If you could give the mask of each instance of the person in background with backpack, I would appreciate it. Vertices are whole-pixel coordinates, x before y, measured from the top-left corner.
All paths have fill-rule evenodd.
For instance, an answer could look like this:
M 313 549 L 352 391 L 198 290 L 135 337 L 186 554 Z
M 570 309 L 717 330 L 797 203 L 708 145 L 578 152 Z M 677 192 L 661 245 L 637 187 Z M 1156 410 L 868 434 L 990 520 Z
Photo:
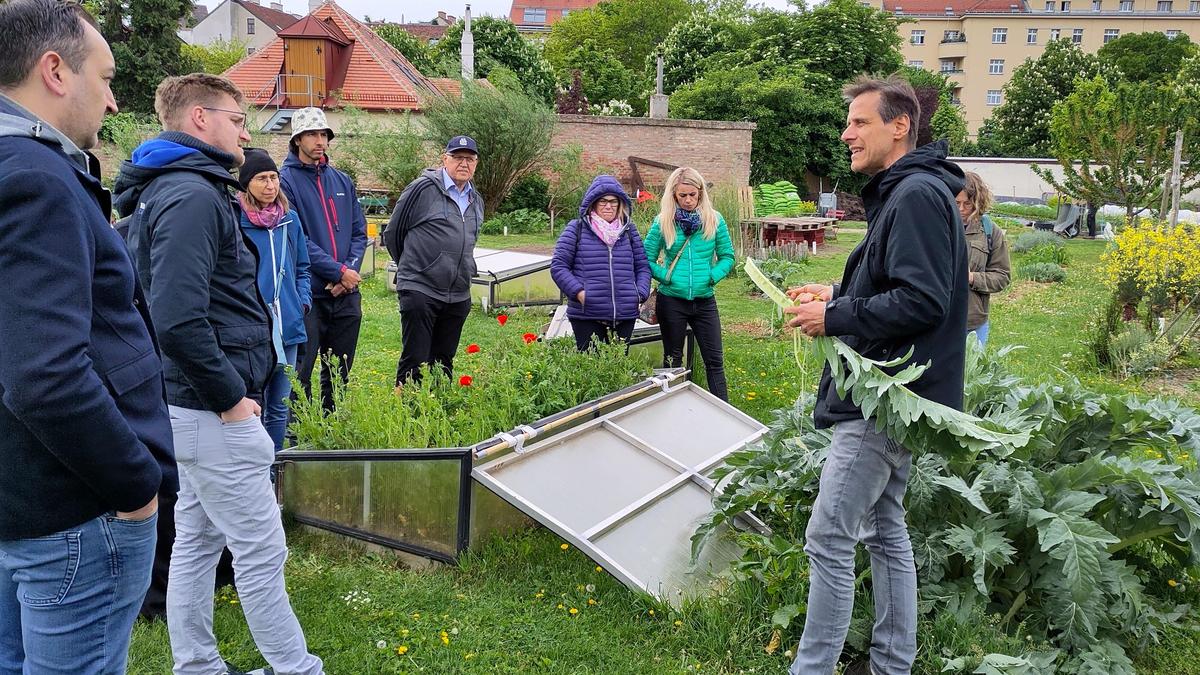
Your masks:
M 398 363 L 395 383 L 398 388 L 406 381 L 420 378 L 423 364 L 438 364 L 448 376 L 452 373 L 452 363 L 471 304 L 470 285 L 476 270 L 473 251 L 484 218 L 483 199 L 471 183 L 480 159 L 476 141 L 468 136 L 456 136 L 450 140 L 442 156 L 442 167 L 425 170 L 400 196 L 384 233 L 384 239 L 390 254 L 397 264 L 396 284 L 401 318 L 403 349 Z
M 585 352 L 591 345 L 593 337 L 607 343 L 613 333 L 626 342 L 631 338 L 641 303 L 649 296 L 651 276 L 647 258 L 637 227 L 629 218 L 632 208 L 630 199 L 616 179 L 608 174 L 596 177 L 586 192 L 579 211 L 579 218 L 571 221 L 557 240 L 551 266 L 552 278 L 568 299 L 567 315 L 570 321 L 578 349 Z
M 969 285 L 970 291 L 968 306 L 967 331 L 975 333 L 981 346 L 985 346 L 989 331 L 989 311 L 990 295 L 1004 290 L 1010 284 L 1010 256 L 1003 229 L 995 226 L 993 222 L 986 214 L 992 203 L 992 193 L 979 174 L 967 171 L 965 175 L 965 188 L 956 195 L 956 203 L 964 225 L 968 252 Z
M 359 272 L 367 244 L 366 223 L 351 177 L 330 165 L 327 149 L 334 135 L 321 108 L 309 107 L 298 110 L 293 117 L 289 154 L 280 172 L 281 188 L 300 218 L 305 233 L 310 260 L 312 308 L 305 318 L 307 340 L 299 356 L 298 375 L 306 394 L 311 395 L 312 372 L 320 358 L 320 393 L 324 410 L 331 411 L 334 407 L 330 357 L 338 359 L 341 379 L 345 384 L 353 363 L 362 320 L 361 295 L 357 289 L 362 280 Z
M 262 421 L 278 452 L 282 450 L 289 411 L 287 401 L 292 390 L 288 370 L 296 368 L 298 347 L 307 341 L 304 322 L 312 302 L 307 244 L 299 216 L 291 208 L 280 187 L 279 175 L 275 162 L 264 149 L 246 148 L 244 162 L 239 169 L 238 180 L 243 189 L 239 199 L 241 208 L 240 224 L 244 234 L 257 250 L 258 264 L 257 282 L 259 291 L 271 314 L 272 338 L 278 362 L 265 387 Z
M 723 351 L 720 320 L 715 297 L 715 286 L 731 272 L 736 257 L 724 217 L 713 208 L 705 180 L 697 170 L 682 166 L 669 176 L 662 196 L 660 214 L 656 216 L 644 242 L 653 278 L 658 282 L 657 313 L 664 346 L 664 367 L 680 367 L 687 326 L 691 327 L 705 365 L 708 390 L 720 399 L 728 401 L 726 379 L 723 368 Z

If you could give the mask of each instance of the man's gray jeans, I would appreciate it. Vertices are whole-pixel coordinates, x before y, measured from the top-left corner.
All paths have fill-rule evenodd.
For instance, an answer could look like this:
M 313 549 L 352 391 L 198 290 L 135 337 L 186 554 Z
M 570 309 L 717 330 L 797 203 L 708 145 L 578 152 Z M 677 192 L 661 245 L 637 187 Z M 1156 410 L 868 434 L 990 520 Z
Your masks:
M 906 526 L 903 501 L 911 463 L 911 452 L 875 430 L 875 421 L 854 420 L 839 423 L 834 427 L 832 443 L 820 477 L 819 491 L 807 529 L 805 549 L 809 559 L 810 585 L 806 621 L 803 635 L 790 671 L 791 675 L 831 675 L 841 653 L 849 626 L 854 597 L 855 546 L 862 541 L 870 552 L 875 613 L 870 660 L 874 675 L 908 675 L 916 655 L 916 577 L 912 549 Z
M 274 444 L 257 417 L 225 425 L 216 413 L 169 406 L 180 478 L 180 490 L 175 512 L 176 536 L 171 558 L 167 598 L 167 618 L 175 675 L 219 675 L 226 672 L 213 631 L 213 592 L 217 564 L 225 545 L 231 550 L 240 603 L 258 650 L 279 675 L 319 675 L 323 670 L 322 660 L 308 652 L 303 633 L 285 591 L 283 571 L 288 552 L 280 514 L 269 479 L 269 469 L 274 460 Z

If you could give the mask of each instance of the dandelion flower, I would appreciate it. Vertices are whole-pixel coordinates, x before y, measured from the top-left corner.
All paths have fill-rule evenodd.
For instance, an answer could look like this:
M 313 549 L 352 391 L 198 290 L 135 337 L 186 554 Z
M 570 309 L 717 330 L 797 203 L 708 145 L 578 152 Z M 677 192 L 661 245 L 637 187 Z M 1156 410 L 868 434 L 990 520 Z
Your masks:
M 596 566 L 595 569 L 596 572 L 603 572 L 603 568 L 600 566 Z
M 679 627 L 681 627 L 683 622 L 682 621 L 677 619 L 677 620 L 674 621 L 674 626 Z
M 564 551 L 568 550 L 570 547 L 570 545 L 566 543 L 562 543 L 559 548 Z
M 595 588 L 594 584 L 588 584 L 583 588 L 589 593 L 595 592 Z
M 560 602 L 557 606 L 557 609 L 563 609 L 566 607 L 561 603 Z
M 648 611 L 650 616 L 654 616 L 655 614 L 655 610 L 652 609 Z
M 1168 586 L 1169 586 L 1173 588 L 1177 586 L 1178 584 L 1176 580 L 1172 579 L 1171 579 L 1167 581 Z
M 569 609 L 569 613 L 573 616 L 578 614 L 579 610 L 573 607 Z
M 449 636 L 447 632 L 443 630 L 440 634 L 440 639 L 443 645 L 449 645 L 450 639 L 449 641 Z
M 418 613 L 414 613 L 411 615 L 414 620 L 419 620 L 421 615 Z
M 409 647 L 406 645 L 401 645 L 396 648 L 397 654 L 403 656 L 409 651 Z
M 593 606 L 597 604 L 595 600 L 593 598 L 589 598 L 588 600 L 588 604 Z
M 375 646 L 379 649 L 384 649 L 388 646 L 385 640 L 378 640 Z

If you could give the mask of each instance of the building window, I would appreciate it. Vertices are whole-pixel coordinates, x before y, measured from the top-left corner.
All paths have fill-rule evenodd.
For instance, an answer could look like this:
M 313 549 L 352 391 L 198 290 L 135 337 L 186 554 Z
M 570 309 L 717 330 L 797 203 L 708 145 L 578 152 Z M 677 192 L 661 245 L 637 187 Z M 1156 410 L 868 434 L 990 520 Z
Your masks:
M 1007 28 L 993 28 L 992 43 L 997 44 L 1005 44 L 1007 41 Z
M 954 61 L 950 59 L 940 59 L 940 73 L 953 73 L 960 69 L 958 69 Z
M 1062 0 L 1060 7 L 1062 12 L 1069 12 L 1070 10 L 1071 4 L 1070 0 Z
M 1200 0 L 1191 0 L 1189 3 L 1189 12 L 1195 13 L 1200 12 Z
M 256 51 L 256 47 L 247 47 L 247 54 L 252 54 Z
M 908 66 L 915 68 L 923 68 L 924 64 L 923 60 L 912 60 L 908 61 Z
M 1106 44 L 1116 39 L 1120 36 L 1120 30 L 1114 28 L 1104 29 L 1103 39 L 1103 43 Z
M 542 24 L 546 23 L 546 8 L 536 8 L 528 7 L 524 9 L 523 18 L 523 22 L 529 24 Z
M 1134 4 L 1133 0 L 1121 0 L 1119 4 L 1119 12 L 1132 12 L 1134 8 Z
M 1061 29 L 1057 28 L 1052 28 L 1054 29 L 1050 29 L 1050 35 L 1049 37 L 1050 41 L 1054 41 L 1060 39 L 1061 35 Z
M 1172 0 L 1159 0 L 1157 3 L 1157 11 L 1162 12 L 1172 12 Z
M 568 16 L 571 10 L 569 9 L 562 9 L 561 12 L 560 17 L 564 17 Z
M 1093 0 L 1092 5 L 1092 11 L 1097 12 L 1102 11 L 1102 0 Z
M 1072 36 L 1072 44 L 1081 44 L 1083 40 L 1084 29 L 1073 29 Z
M 1004 71 L 1004 59 L 991 59 L 989 62 L 989 74 L 994 75 L 1002 75 Z
M 1056 4 L 1055 0 L 1048 0 L 1045 4 L 1045 11 L 1049 13 L 1055 12 Z
M 911 33 L 910 43 L 914 45 L 921 45 L 925 44 L 925 30 L 913 30 Z
M 247 18 L 246 35 L 255 35 L 255 18 Z
M 992 106 L 997 106 L 1001 104 L 1001 90 L 987 90 L 987 105 Z
M 961 32 L 956 30 L 948 30 L 944 32 L 943 42 L 950 43 L 961 42 L 965 42 L 965 39 Z
M 1027 44 L 1033 45 L 1037 44 L 1038 38 L 1038 29 L 1032 28 L 1027 30 Z
M 1179 30 L 1165 30 L 1165 34 L 1168 39 L 1173 39 L 1179 36 L 1181 31 Z

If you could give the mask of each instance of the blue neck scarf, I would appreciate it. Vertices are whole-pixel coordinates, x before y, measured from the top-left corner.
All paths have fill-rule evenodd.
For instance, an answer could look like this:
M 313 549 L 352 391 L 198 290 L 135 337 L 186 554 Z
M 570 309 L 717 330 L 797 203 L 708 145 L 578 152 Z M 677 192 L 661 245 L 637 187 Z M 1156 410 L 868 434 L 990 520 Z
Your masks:
M 677 207 L 675 215 L 675 224 L 680 228 L 685 238 L 700 230 L 702 225 L 699 213 L 695 211 L 687 211 L 682 208 Z

